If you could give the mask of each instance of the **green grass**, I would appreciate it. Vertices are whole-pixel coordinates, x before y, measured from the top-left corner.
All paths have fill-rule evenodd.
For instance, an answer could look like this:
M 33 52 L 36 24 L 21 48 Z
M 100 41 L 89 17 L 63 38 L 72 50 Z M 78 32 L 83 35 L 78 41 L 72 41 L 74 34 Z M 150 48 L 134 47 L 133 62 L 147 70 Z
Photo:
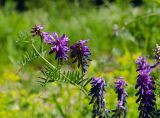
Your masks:
M 122 4 L 118 3 L 99 8 L 95 8 L 94 6 L 84 7 L 81 8 L 79 5 L 68 4 L 64 2 L 60 2 L 52 5 L 46 3 L 47 5 L 43 7 L 39 7 L 36 9 L 28 3 L 31 8 L 27 11 L 20 13 L 14 10 L 14 5 L 8 3 L 6 7 L 0 9 L 0 53 L 1 57 L 0 62 L 0 87 L 0 115 L 3 118 L 49 118 L 54 117 L 83 118 L 81 117 L 90 118 L 91 116 L 92 105 L 88 105 L 88 100 L 76 87 L 65 84 L 57 83 L 49 84 L 46 88 L 42 88 L 37 81 L 40 74 L 41 64 L 42 60 L 39 59 L 26 65 L 20 72 L 18 72 L 19 66 L 17 63 L 21 60 L 25 52 L 31 49 L 27 42 L 23 44 L 19 39 L 29 40 L 31 27 L 35 24 L 42 24 L 45 28 L 45 30 L 51 32 L 55 31 L 59 34 L 65 33 L 70 39 L 70 44 L 72 44 L 80 39 L 90 39 L 88 44 L 92 53 L 92 60 L 87 74 L 90 77 L 94 76 L 96 77 L 100 76 L 104 77 L 107 83 L 105 98 L 106 100 L 106 106 L 111 109 L 114 109 L 116 105 L 116 94 L 114 94 L 114 83 L 117 76 L 122 75 L 128 83 L 127 91 L 129 94 L 127 106 L 128 106 L 128 111 L 127 118 L 136 118 L 138 115 L 137 109 L 138 105 L 135 103 L 136 99 L 135 95 L 136 91 L 134 87 L 137 75 L 136 71 L 135 59 L 141 55 L 147 55 L 150 59 L 152 56 L 152 49 L 157 42 L 158 44 L 160 40 L 159 36 L 160 32 L 159 28 L 160 24 L 159 22 L 160 16 L 160 4 L 157 2 L 147 2 L 142 6 L 138 8 L 134 8 L 128 4 Z M 116 23 L 118 25 L 119 37 L 114 36 L 114 32 L 113 28 Z M 54 55 L 47 56 L 52 63 L 54 63 Z M 156 103 L 160 105 L 160 101 L 158 98 Z M 159 96 L 159 92 L 157 90 L 157 99 Z M 158 75 L 154 74 L 158 81 Z M 88 92 L 91 86 L 87 86 Z M 45 46 L 47 50 L 49 47 Z

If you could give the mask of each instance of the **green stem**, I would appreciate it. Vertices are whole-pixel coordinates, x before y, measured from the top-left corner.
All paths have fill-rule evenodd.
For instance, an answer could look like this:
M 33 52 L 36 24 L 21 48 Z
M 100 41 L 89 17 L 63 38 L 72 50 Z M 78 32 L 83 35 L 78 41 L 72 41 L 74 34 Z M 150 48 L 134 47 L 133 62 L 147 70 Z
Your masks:
M 32 46 L 33 48 L 40 57 L 50 66 L 55 69 L 58 69 L 54 66 L 40 54 L 34 45 L 32 41 Z M 88 94 L 86 90 L 77 84 L 73 84 L 80 89 L 90 100 L 90 97 L 88 97 Z M 59 73 L 64 77 L 71 83 L 70 79 L 65 75 L 63 73 Z
M 32 42 L 32 46 L 33 48 L 40 57 L 49 65 L 53 68 L 56 69 L 56 67 L 54 66 L 47 60 L 40 54 Z

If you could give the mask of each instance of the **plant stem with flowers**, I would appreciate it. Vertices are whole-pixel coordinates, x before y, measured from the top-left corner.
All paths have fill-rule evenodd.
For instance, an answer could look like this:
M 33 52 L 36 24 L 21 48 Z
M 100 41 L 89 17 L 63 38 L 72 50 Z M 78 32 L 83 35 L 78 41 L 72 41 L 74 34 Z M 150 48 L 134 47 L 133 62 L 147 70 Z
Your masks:
M 115 110 L 110 110 L 106 108 L 105 97 L 105 91 L 106 93 L 105 86 L 107 85 L 105 81 L 102 77 L 96 77 L 98 78 L 93 77 L 90 79 L 85 77 L 89 64 L 91 53 L 87 45 L 88 40 L 81 40 L 75 43 L 69 47 L 69 39 L 64 33 L 60 38 L 56 32 L 51 33 L 42 31 L 45 28 L 40 25 L 36 25 L 32 28 L 31 32 L 33 37 L 35 36 L 39 36 L 41 40 L 40 51 L 37 47 L 34 40 L 32 38 L 32 47 L 35 52 L 45 63 L 44 69 L 42 71 L 43 76 L 40 79 L 41 84 L 44 85 L 48 83 L 57 81 L 74 85 L 82 91 L 90 101 L 89 104 L 93 105 L 93 111 L 92 109 L 93 117 L 104 118 L 121 118 L 119 117 L 127 118 L 127 109 L 126 105 L 127 101 L 126 99 L 128 95 L 125 89 L 127 84 L 120 75 L 115 83 L 116 91 L 118 98 L 118 102 Z M 152 76 L 150 75 L 154 68 L 158 67 L 160 60 L 160 46 L 156 45 L 154 52 L 155 65 L 150 65 L 147 61 L 146 57 L 139 57 L 136 62 L 138 69 L 136 70 L 138 73 L 137 79 L 137 83 L 135 87 L 138 91 L 136 95 L 138 97 L 136 102 L 140 104 L 138 108 L 139 112 L 139 118 L 156 118 L 160 117 L 160 110 L 155 109 L 156 104 L 155 93 L 155 82 Z M 55 58 L 58 62 L 57 66 L 55 66 L 46 59 L 43 54 L 43 44 L 51 46 L 51 50 L 47 53 L 51 54 L 55 53 Z M 73 59 L 72 63 L 77 63 L 77 68 L 81 68 L 81 72 L 76 70 L 72 71 L 64 71 L 61 69 L 62 65 L 59 65 L 63 62 L 68 61 L 69 58 Z M 89 92 L 84 88 L 90 83 L 91 88 Z

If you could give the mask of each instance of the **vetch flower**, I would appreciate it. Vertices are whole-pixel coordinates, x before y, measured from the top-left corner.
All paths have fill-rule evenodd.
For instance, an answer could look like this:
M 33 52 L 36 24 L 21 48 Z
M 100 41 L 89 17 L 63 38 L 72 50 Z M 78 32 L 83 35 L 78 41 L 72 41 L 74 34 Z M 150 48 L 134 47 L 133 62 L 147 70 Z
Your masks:
M 116 118 L 117 116 L 118 118 L 121 117 L 121 115 L 125 118 L 126 118 L 126 113 L 127 109 L 126 104 L 126 98 L 128 95 L 124 88 L 124 87 L 128 85 L 127 84 L 123 79 L 123 77 L 119 76 L 117 81 L 115 82 L 116 86 L 116 92 L 118 95 L 118 102 L 116 110 L 113 110 L 113 112 L 115 112 L 112 117 Z
M 90 60 L 90 56 L 91 54 L 89 49 L 86 45 L 86 43 L 89 41 L 85 40 L 80 40 L 80 41 L 74 44 L 70 47 L 72 50 L 71 54 L 71 58 L 75 58 L 74 59 L 73 63 L 78 62 L 78 68 L 81 67 L 82 68 L 82 72 L 84 72 L 84 74 L 87 70 L 88 65 L 88 61 L 92 61 Z
M 52 44 L 50 43 L 54 41 L 54 37 L 53 39 L 52 34 L 51 36 L 49 32 L 44 32 L 42 31 L 44 27 L 40 25 L 34 25 L 36 26 L 32 27 L 32 32 L 31 30 L 32 36 L 40 36 L 41 40 L 43 40 L 43 42 L 47 44 Z
M 43 30 L 43 26 L 39 25 L 34 25 L 36 26 L 32 27 L 32 32 L 31 30 L 32 36 L 36 36 L 37 35 L 41 37 L 42 37 L 42 36 L 41 32 L 42 34 L 41 30 Z
M 92 79 L 91 81 L 91 85 L 92 87 L 89 93 L 89 97 L 90 96 L 92 97 L 90 103 L 88 104 L 93 104 L 93 117 L 99 116 L 99 118 L 103 118 L 106 114 L 107 112 L 108 114 L 108 110 L 106 108 L 105 110 L 105 105 L 104 96 L 105 88 L 104 88 L 106 85 L 104 80 L 102 79 L 104 78 L 90 78 Z
M 144 118 L 150 118 L 151 114 L 155 109 L 154 107 L 155 105 L 155 96 L 154 91 L 155 89 L 154 84 L 155 84 L 154 80 L 152 76 L 150 76 L 151 71 L 152 73 L 152 68 L 148 62 L 147 61 L 145 57 L 139 57 L 136 62 L 137 66 L 138 64 L 138 68 L 137 70 L 139 74 L 137 77 L 138 77 L 136 86 L 135 87 L 137 90 L 139 87 L 138 93 L 137 91 L 136 96 L 138 96 L 138 98 L 136 102 L 140 104 L 139 105 L 138 110 L 140 111 L 139 116 L 141 118 L 141 117 Z
M 49 32 L 43 32 L 41 33 L 43 41 L 43 42 L 47 44 L 52 44 L 55 40 L 52 36 L 52 34 L 51 36 Z
M 36 35 L 40 36 L 41 40 L 42 41 L 47 44 L 54 45 L 51 47 L 51 51 L 50 49 L 49 54 L 52 54 L 54 51 L 56 54 L 55 59 L 57 59 L 61 61 L 61 63 L 63 59 L 66 60 L 68 59 L 68 55 L 67 53 L 69 52 L 68 41 L 69 43 L 69 38 L 64 34 L 60 37 L 59 38 L 56 32 L 55 32 L 52 34 L 51 34 L 48 32 L 44 32 L 40 31 L 44 28 L 40 25 L 35 25 L 32 29 L 31 34 L 32 32 L 32 36 L 36 36 Z
M 56 54 L 55 59 L 60 59 L 61 63 L 63 59 L 66 60 L 68 59 L 68 54 L 67 53 L 69 52 L 68 41 L 69 43 L 69 38 L 64 34 L 60 37 L 58 37 L 57 33 L 54 32 L 48 39 L 45 39 L 45 40 L 48 44 L 52 44 L 54 46 L 52 46 L 50 51 L 49 54 L 52 54 L 54 51 Z

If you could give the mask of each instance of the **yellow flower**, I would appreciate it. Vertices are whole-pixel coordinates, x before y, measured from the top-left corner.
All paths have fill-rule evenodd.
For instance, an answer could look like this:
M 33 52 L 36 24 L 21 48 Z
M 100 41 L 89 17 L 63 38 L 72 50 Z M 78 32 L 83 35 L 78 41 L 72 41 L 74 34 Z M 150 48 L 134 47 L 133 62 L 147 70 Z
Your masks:
M 16 81 L 20 80 L 20 78 L 16 73 L 12 72 L 8 71 L 10 72 L 4 72 L 2 76 L 2 78 L 7 80 Z
M 128 65 L 128 61 L 129 63 L 131 59 L 131 56 L 129 52 L 126 52 L 124 55 L 118 58 L 117 57 L 117 62 L 123 66 Z

